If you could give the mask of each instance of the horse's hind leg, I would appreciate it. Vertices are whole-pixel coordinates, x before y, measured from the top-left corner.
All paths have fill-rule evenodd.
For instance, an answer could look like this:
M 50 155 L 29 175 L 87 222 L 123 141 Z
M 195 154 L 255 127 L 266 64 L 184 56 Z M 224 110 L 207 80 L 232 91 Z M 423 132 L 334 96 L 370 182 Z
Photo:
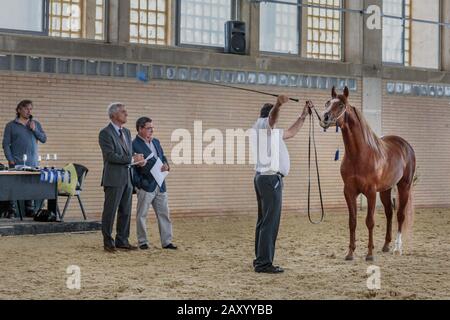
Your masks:
M 395 243 L 394 254 L 402 255 L 402 229 L 405 219 L 405 209 L 409 199 L 411 188 L 411 184 L 399 182 L 398 186 L 399 204 L 398 213 L 397 211 L 398 230 L 397 237 Z
M 374 244 L 373 235 L 373 231 L 375 224 L 374 218 L 376 202 L 376 192 L 377 191 L 373 190 L 366 194 L 368 204 L 366 221 L 366 225 L 368 229 L 369 233 L 368 252 L 367 256 L 366 257 L 366 261 L 373 261 L 374 259 L 373 254 Z
M 389 246 L 392 239 L 392 228 L 393 208 L 392 204 L 391 195 L 392 189 L 390 189 L 379 193 L 381 194 L 380 195 L 381 201 L 384 207 L 387 223 L 386 230 L 385 243 L 382 250 L 384 252 L 389 252 L 390 248 Z

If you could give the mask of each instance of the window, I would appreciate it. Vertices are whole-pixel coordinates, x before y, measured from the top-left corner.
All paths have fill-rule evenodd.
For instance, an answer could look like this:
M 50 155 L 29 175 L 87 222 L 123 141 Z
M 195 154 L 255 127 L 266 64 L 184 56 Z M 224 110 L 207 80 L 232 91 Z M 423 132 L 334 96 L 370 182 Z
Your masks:
M 271 3 L 260 3 L 260 35 L 260 48 L 261 51 L 282 53 L 298 54 L 299 42 L 299 29 L 298 25 L 299 9 L 295 4 L 297 4 L 297 0 L 286 0 L 285 2 L 290 2 L 295 5 Z
M 331 10 L 333 9 L 341 9 L 341 0 L 308 0 L 307 4 L 312 6 L 307 8 L 307 29 L 306 52 L 306 57 L 311 58 L 333 60 L 341 60 L 341 23 L 342 15 L 340 10 Z
M 21 31 L 43 33 L 45 32 L 45 14 L 44 12 L 45 0 L 0 0 L 0 29 Z
M 105 0 L 96 0 L 95 22 L 95 39 L 98 40 L 103 40 L 104 38 L 104 25 L 105 5 Z
M 389 17 L 383 17 L 383 62 L 392 63 L 408 66 L 429 68 L 436 69 L 439 67 L 439 26 L 434 22 L 439 22 L 440 11 L 439 0 L 422 1 L 408 0 L 383 0 L 383 13 Z
M 49 17 L 49 36 L 76 38 L 80 38 L 83 36 L 82 27 L 82 10 L 83 12 L 82 0 L 50 0 Z
M 224 47 L 225 43 L 224 34 L 225 22 L 231 20 L 232 4 L 232 0 L 178 0 L 180 13 L 179 30 L 179 40 L 180 44 L 202 45 L 205 46 Z
M 168 44 L 168 13 L 169 9 L 167 0 L 130 0 L 130 42 L 146 44 L 159 44 L 164 45 Z
M 411 1 L 413 0 L 405 0 L 405 33 L 404 44 L 404 48 L 405 66 L 410 66 L 411 64 Z
M 281 53 L 296 54 L 309 58 L 333 60 L 341 60 L 341 48 L 342 0 L 284 0 L 279 3 L 274 2 L 262 2 L 260 5 L 260 34 L 265 36 L 260 37 L 260 51 Z M 302 17 L 301 22 L 300 26 L 300 17 Z
M 441 28 L 437 24 L 440 20 L 440 0 L 434 0 L 422 1 L 416 0 L 411 0 L 411 28 L 410 35 L 411 50 L 410 54 L 411 60 L 410 65 L 414 67 L 437 69 L 439 68 L 440 46 L 440 32 Z M 420 20 L 429 21 L 430 23 L 415 21 L 415 19 Z
M 404 44 L 406 39 L 405 34 L 405 23 L 399 18 L 403 17 L 404 4 L 404 0 L 383 0 L 383 14 L 392 17 L 384 17 L 383 20 L 383 62 L 392 63 L 405 64 L 405 48 Z

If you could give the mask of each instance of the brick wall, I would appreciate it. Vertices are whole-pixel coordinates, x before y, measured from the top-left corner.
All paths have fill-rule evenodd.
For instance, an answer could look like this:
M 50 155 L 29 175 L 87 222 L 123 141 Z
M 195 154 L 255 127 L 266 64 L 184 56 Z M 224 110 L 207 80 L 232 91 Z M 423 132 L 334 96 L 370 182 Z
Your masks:
M 450 121 L 449 113 L 450 107 L 450 100 L 446 98 L 420 97 L 389 94 L 386 91 L 386 83 L 384 83 L 382 118 L 383 135 L 399 135 L 408 141 L 415 149 L 417 161 L 417 171 L 419 179 L 415 189 L 415 204 L 419 206 L 446 206 L 450 205 Z
M 203 131 L 215 127 L 225 134 L 225 129 L 236 128 L 249 129 L 256 119 L 261 105 L 265 102 L 273 102 L 275 98 L 213 86 L 167 81 L 154 81 L 146 84 L 131 80 L 33 74 L 3 73 L 0 77 L 0 139 L 6 123 L 14 118 L 14 107 L 20 99 L 29 98 L 35 102 L 34 116 L 43 124 L 48 136 L 48 142 L 40 147 L 40 154 L 55 153 L 59 155 L 58 166 L 71 162 L 85 164 L 90 170 L 83 195 L 87 210 L 91 215 L 100 215 L 103 204 L 103 192 L 100 186 L 102 163 L 98 139 L 98 131 L 109 123 L 106 113 L 106 106 L 113 101 L 123 101 L 127 106 L 129 115 L 127 127 L 135 134 L 134 123 L 139 116 L 146 115 L 154 118 L 156 129 L 155 134 L 161 141 L 166 153 L 170 159 L 172 147 L 177 143 L 171 141 L 171 133 L 179 127 L 193 131 L 194 120 L 203 120 Z M 173 165 L 167 182 L 170 195 L 170 206 L 173 214 L 200 215 L 253 212 L 257 209 L 253 187 L 253 171 L 251 165 Z M 334 153 L 338 145 L 343 153 L 342 138 L 331 129 L 324 134 L 317 124 L 316 133 L 325 204 L 329 208 L 346 208 L 339 170 L 340 162 L 334 162 Z M 292 212 L 306 213 L 308 124 L 304 128 L 299 135 L 287 143 L 291 159 L 291 173 L 285 181 L 284 210 Z M 435 162 L 439 169 L 419 161 L 423 174 L 430 169 L 442 183 L 434 189 L 430 187 L 418 188 L 418 202 L 427 205 L 446 204 L 443 172 L 447 168 L 443 157 Z M 252 88 L 278 93 L 285 93 L 302 100 L 311 99 L 320 109 L 329 98 L 329 91 L 265 86 Z M 393 128 L 408 128 L 400 109 L 397 116 L 394 109 L 384 110 L 383 127 L 385 133 Z M 283 107 L 279 127 L 286 128 L 294 121 L 303 108 L 303 103 L 299 104 L 292 102 Z M 421 145 L 425 139 L 423 128 L 419 131 L 412 129 L 406 132 L 420 138 L 412 143 Z M 351 92 L 350 102 L 357 107 L 361 107 L 361 92 Z M 313 208 L 318 209 L 319 202 L 315 180 L 313 175 Z M 71 206 L 70 215 L 80 215 L 75 201 Z M 432 129 L 444 137 L 449 128 Z M 393 117 L 400 120 L 401 126 L 392 121 Z M 430 103 L 438 104 L 440 100 L 430 99 Z M 426 151 L 430 144 L 426 142 L 422 148 Z M 383 102 L 388 107 L 391 97 Z M 436 139 L 434 135 L 429 137 L 430 143 Z M 448 103 L 441 100 L 442 108 Z M 420 110 L 423 106 L 416 106 L 414 110 Z M 438 118 L 434 112 L 428 116 Z M 358 89 L 362 86 L 358 80 Z M 432 127 L 430 122 L 425 127 Z M 4 161 L 3 154 L 0 161 Z M 203 147 L 209 144 L 204 142 Z

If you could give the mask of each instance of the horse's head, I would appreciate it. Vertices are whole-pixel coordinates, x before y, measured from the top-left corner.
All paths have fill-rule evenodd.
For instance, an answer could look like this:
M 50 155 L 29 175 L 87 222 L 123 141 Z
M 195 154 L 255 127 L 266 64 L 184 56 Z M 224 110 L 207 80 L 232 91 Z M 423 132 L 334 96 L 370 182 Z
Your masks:
M 326 129 L 333 125 L 335 125 L 340 118 L 345 114 L 348 102 L 349 92 L 348 87 L 345 87 L 342 95 L 337 95 L 334 85 L 331 94 L 331 98 L 325 105 L 325 111 L 322 116 L 322 120 L 320 123 L 321 127 Z

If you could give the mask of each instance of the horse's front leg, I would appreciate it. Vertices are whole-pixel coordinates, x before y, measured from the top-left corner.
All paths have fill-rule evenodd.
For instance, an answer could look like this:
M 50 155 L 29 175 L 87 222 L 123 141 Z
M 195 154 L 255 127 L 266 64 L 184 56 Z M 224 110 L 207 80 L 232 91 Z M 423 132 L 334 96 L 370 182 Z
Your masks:
M 376 203 L 376 191 L 372 190 L 366 194 L 368 204 L 368 208 L 366 220 L 366 225 L 368 229 L 369 233 L 368 253 L 366 257 L 366 261 L 372 261 L 374 260 L 373 253 L 374 246 L 373 237 L 373 231 L 375 223 L 374 218 L 375 209 Z
M 356 248 L 356 236 L 357 214 L 357 199 L 358 193 L 354 190 L 352 188 L 344 187 L 344 193 L 348 208 L 349 214 L 349 220 L 350 238 L 349 249 L 348 253 L 345 258 L 345 260 L 349 261 L 353 260 L 353 254 Z

